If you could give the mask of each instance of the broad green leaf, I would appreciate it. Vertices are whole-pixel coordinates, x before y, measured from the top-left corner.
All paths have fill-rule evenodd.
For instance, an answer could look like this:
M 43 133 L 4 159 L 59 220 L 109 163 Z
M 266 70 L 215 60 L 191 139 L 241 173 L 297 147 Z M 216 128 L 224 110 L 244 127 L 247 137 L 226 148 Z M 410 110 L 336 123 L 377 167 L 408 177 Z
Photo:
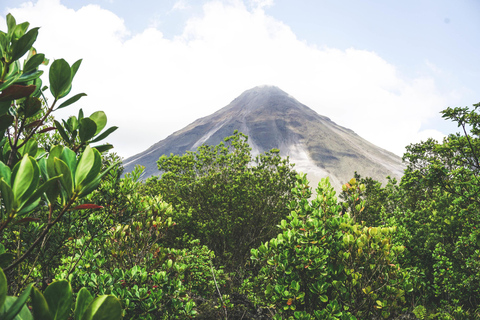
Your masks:
M 50 203 L 52 203 L 58 195 L 57 186 L 57 182 L 60 180 L 61 176 L 57 176 L 48 180 L 38 187 L 22 207 L 18 214 L 21 215 L 25 214 L 33 210 L 38 206 L 42 196 L 45 192 Z
M 4 305 L 0 311 L 1 315 L 3 310 L 2 320 L 13 320 L 20 312 L 21 318 L 19 319 L 33 319 L 27 307 L 26 308 L 26 303 L 30 295 L 33 284 L 29 284 L 26 288 L 18 298 L 9 296 L 8 295 Z M 30 316 L 29 318 L 23 309 L 27 311 Z
M 23 200 L 26 197 L 30 196 L 30 194 L 26 194 L 32 184 L 35 177 L 34 176 L 35 171 L 32 163 L 29 158 L 27 154 L 25 154 L 19 163 L 15 166 L 12 184 L 12 189 L 14 196 L 14 207 L 17 208 L 20 206 L 22 198 Z
M 31 293 L 32 307 L 32 311 L 34 319 L 38 319 L 53 320 L 48 304 L 44 296 L 39 290 L 34 287 Z
M 3 177 L 1 178 L 0 179 L 0 186 L 1 196 L 3 200 L 3 203 L 5 207 L 5 212 L 9 215 L 12 210 L 13 206 L 14 196 L 13 192 L 9 184 L 6 183 Z
M 93 120 L 95 123 L 97 127 L 95 134 L 96 135 L 100 133 L 106 125 L 107 121 L 107 118 L 104 112 L 102 111 L 96 111 L 98 112 L 94 112 L 89 118 Z
M 93 301 L 93 297 L 88 290 L 84 287 L 82 288 L 81 288 L 77 295 L 77 297 L 75 305 L 74 316 L 74 320 L 81 320 L 83 315 L 85 312 L 90 303 Z
M 49 75 L 50 85 L 50 89 L 53 96 L 57 99 L 63 96 L 66 91 L 67 91 L 71 84 L 71 69 L 68 63 L 63 59 L 58 59 L 53 62 L 50 68 Z
M 79 197 L 82 197 L 87 195 L 97 188 L 100 183 L 103 176 L 107 174 L 113 167 L 117 166 L 119 162 L 116 162 L 109 167 L 103 172 L 99 175 L 91 182 L 81 189 L 79 193 Z
M 89 118 L 84 118 L 80 120 L 79 131 L 79 137 L 81 142 L 86 142 L 90 140 L 90 139 L 94 137 L 97 130 L 97 126 L 95 122 Z
M 40 28 L 33 28 L 23 35 L 22 37 L 12 44 L 12 60 L 16 60 L 20 59 L 23 55 L 29 51 L 33 44 L 35 42 L 38 35 L 38 29 Z
M 18 211 L 22 208 L 32 195 L 35 191 L 39 182 L 40 176 L 40 170 L 37 163 L 33 157 L 29 156 L 27 158 L 30 163 L 32 168 L 33 168 L 33 172 L 31 176 L 27 190 L 23 194 L 23 195 L 19 197 L 15 194 L 15 190 L 13 187 L 12 189 L 14 193 L 14 206 L 16 202 L 18 207 L 13 207 Z M 14 171 L 12 177 L 16 180 L 18 177 L 14 167 Z M 13 182 L 13 186 L 15 186 L 15 180 Z M 21 169 L 21 165 L 17 168 Z
M 82 320 L 114 320 L 121 319 L 122 314 L 122 310 L 121 305 L 119 300 L 114 297 L 110 295 L 101 295 L 91 302 L 83 315 Z
M 96 159 L 97 155 L 94 151 L 97 151 L 88 146 L 86 148 L 80 157 L 75 175 L 75 184 L 77 191 L 80 190 L 81 186 L 88 184 L 91 181 L 85 181 L 87 177 L 92 175 L 92 173 L 97 172 L 94 176 L 98 175 L 99 170 L 98 168 L 98 160 Z M 100 170 L 101 168 L 101 163 L 100 164 Z M 95 177 L 91 178 L 92 179 Z M 100 161 L 101 162 L 101 158 Z
M 69 169 L 67 165 L 60 159 L 55 157 L 54 162 L 55 168 L 57 175 L 63 175 L 60 177 L 60 181 L 63 188 L 66 193 L 66 197 L 69 199 L 71 198 L 74 190 L 73 189 L 73 179 L 72 174 Z
M 49 156 L 47 160 L 46 165 L 48 175 L 48 179 L 52 177 L 57 176 L 57 175 L 54 164 L 54 159 L 57 158 L 61 158 L 61 155 L 63 151 L 63 146 L 58 145 L 51 148 Z
M 112 126 L 104 132 L 94 139 L 90 141 L 90 143 L 94 143 L 104 139 L 107 137 L 113 132 L 119 128 L 115 126 Z
M 0 308 L 2 307 L 6 299 L 8 290 L 7 280 L 5 275 L 2 269 L 0 267 Z
M 37 152 L 38 148 L 38 144 L 36 140 L 35 139 L 31 139 L 19 149 L 19 153 L 20 153 L 22 157 L 26 154 L 30 155 L 31 156 L 35 156 Z
M 0 162 L 0 178 L 2 178 L 3 177 L 5 182 L 10 186 L 11 184 L 11 171 L 9 167 L 2 162 Z
M 30 24 L 28 23 L 30 22 L 24 22 L 20 24 L 18 24 L 16 25 L 13 32 L 13 36 L 12 40 L 16 40 L 23 36 L 27 30 Z
M 27 61 L 24 67 L 23 72 L 25 74 L 27 74 L 31 72 L 36 70 L 40 64 L 42 64 L 45 58 L 45 55 L 43 54 L 35 54 Z
M 82 97 L 87 95 L 84 93 L 80 93 L 70 98 L 66 101 L 62 103 L 59 107 L 56 108 L 57 110 L 62 108 L 67 107 L 67 106 L 72 104 L 79 100 Z
M 65 126 L 68 131 L 72 133 L 74 131 L 78 129 L 79 125 L 80 118 L 78 119 L 74 116 L 70 116 L 67 121 Z
M 12 37 L 16 25 L 16 21 L 14 17 L 9 13 L 6 18 L 7 22 L 8 34 L 8 36 L 11 40 L 11 35 Z
M 54 282 L 48 286 L 44 292 L 44 296 L 49 308 L 51 314 L 53 319 L 58 320 L 67 320 L 70 313 L 72 303 L 73 295 L 72 289 L 70 283 L 66 280 L 60 280 Z
M 77 162 L 76 153 L 72 150 L 66 147 L 64 147 L 60 157 L 61 161 L 62 160 L 66 163 L 73 175 L 74 173 L 75 175 L 77 164 Z

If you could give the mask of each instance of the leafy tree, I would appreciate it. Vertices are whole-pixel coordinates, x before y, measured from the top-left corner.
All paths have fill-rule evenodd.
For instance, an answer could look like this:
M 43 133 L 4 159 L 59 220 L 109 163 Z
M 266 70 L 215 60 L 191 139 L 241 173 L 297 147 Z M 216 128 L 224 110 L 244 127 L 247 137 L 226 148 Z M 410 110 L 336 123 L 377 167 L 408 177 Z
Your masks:
M 245 281 L 244 288 L 251 292 L 250 296 L 253 301 L 268 308 L 275 314 L 274 319 L 358 319 L 391 318 L 397 314 L 405 302 L 405 292 L 412 289 L 409 279 L 409 274 L 398 265 L 398 258 L 404 250 L 403 246 L 394 245 L 391 241 L 391 236 L 395 231 L 396 227 L 369 227 L 355 223 L 348 213 L 342 215 L 342 206 L 336 202 L 335 192 L 326 178 L 319 183 L 316 198 L 309 202 L 311 192 L 305 177 L 300 177 L 297 186 L 294 190 L 297 200 L 292 202 L 287 220 L 282 220 L 279 226 L 280 234 L 251 251 L 252 259 L 262 267 L 254 281 Z
M 197 239 L 214 251 L 219 263 L 217 265 L 224 264 L 231 270 L 244 264 L 251 248 L 270 238 L 274 234 L 276 226 L 288 213 L 287 205 L 292 198 L 291 190 L 294 186 L 296 174 L 288 160 L 280 157 L 278 149 L 253 157 L 245 135 L 236 131 L 233 136 L 227 138 L 217 146 L 202 145 L 194 152 L 189 152 L 181 156 L 176 155 L 162 156 L 158 161 L 158 169 L 165 173 L 159 178 L 150 179 L 146 184 L 151 193 L 161 194 L 164 200 L 173 205 L 179 213 L 173 218 L 177 224 L 170 239 L 188 234 Z
M 42 85 L 40 65 L 49 63 L 44 54 L 39 53 L 32 47 L 38 35 L 38 28 L 29 29 L 29 22 L 18 24 L 11 14 L 7 14 L 7 32 L 0 31 L 0 197 L 0 269 L 0 314 L 3 319 L 31 318 L 31 313 L 24 307 L 30 295 L 34 317 L 44 319 L 65 319 L 70 316 L 71 302 L 64 299 L 72 296 L 70 285 L 65 281 L 59 281 L 46 288 L 43 294 L 31 284 L 27 286 L 20 297 L 7 296 L 7 279 L 11 280 L 8 290 L 16 295 L 30 280 L 45 285 L 54 278 L 47 274 L 54 269 L 59 260 L 57 250 L 68 235 L 72 226 L 65 221 L 86 218 L 82 215 L 83 209 L 99 207 L 93 204 L 83 202 L 97 187 L 104 176 L 115 164 L 102 172 L 102 156 L 99 150 L 90 146 L 90 142 L 96 142 L 105 138 L 117 128 L 113 127 L 100 134 L 106 123 L 106 115 L 101 111 L 79 120 L 83 125 L 78 127 L 79 144 L 71 150 L 68 146 L 48 144 L 48 132 L 56 129 L 49 124 L 53 111 L 70 106 L 86 94 L 80 93 L 60 103 L 71 91 L 73 79 L 81 63 L 81 59 L 70 66 L 64 59 L 54 60 L 49 69 L 49 88 L 54 100 L 49 104 L 43 93 L 48 87 Z M 117 319 L 122 315 L 119 301 L 111 296 L 99 297 L 90 303 L 93 299 L 88 292 L 80 290 L 79 295 L 83 298 L 76 304 L 80 307 L 75 314 L 76 319 L 91 319 L 109 313 L 105 319 Z M 101 312 L 103 303 L 107 303 L 110 307 Z M 102 151 L 112 147 L 105 145 L 98 148 Z M 21 64 L 20 59 L 26 55 L 26 59 Z
M 480 292 L 478 286 L 480 279 L 480 234 L 478 230 L 480 219 L 478 214 L 480 202 L 479 158 L 480 142 L 480 118 L 478 111 L 480 104 L 476 104 L 473 109 L 465 108 L 448 108 L 442 112 L 445 119 L 455 121 L 462 132 L 449 135 L 441 143 L 432 139 L 408 146 L 404 158 L 407 167 L 398 187 L 374 188 L 365 201 L 383 209 L 380 219 L 388 225 L 398 227 L 398 231 L 395 235 L 395 241 L 404 244 L 407 249 L 401 260 L 403 265 L 409 267 L 415 286 L 414 293 L 408 297 L 413 307 L 425 305 L 432 315 L 437 314 L 443 317 L 470 318 L 479 315 Z

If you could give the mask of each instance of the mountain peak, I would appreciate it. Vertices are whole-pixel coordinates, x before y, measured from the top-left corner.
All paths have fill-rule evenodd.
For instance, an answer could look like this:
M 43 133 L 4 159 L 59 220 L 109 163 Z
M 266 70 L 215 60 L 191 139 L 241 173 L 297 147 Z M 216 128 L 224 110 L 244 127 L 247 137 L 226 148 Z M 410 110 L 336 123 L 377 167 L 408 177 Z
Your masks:
M 368 142 L 357 135 L 351 130 L 340 126 L 301 103 L 278 87 L 263 85 L 245 91 L 228 105 L 209 116 L 199 119 L 154 145 L 144 152 L 125 160 L 124 164 L 126 172 L 133 170 L 134 164 L 140 164 L 146 167 L 146 177 L 160 173 L 156 167 L 156 162 L 161 155 L 182 154 L 189 150 L 194 150 L 202 144 L 217 145 L 226 137 L 232 135 L 237 130 L 249 136 L 249 143 L 254 154 L 279 148 L 282 156 L 289 156 L 292 163 L 296 164 L 296 170 L 307 173 L 313 185 L 323 177 L 330 176 L 332 184 L 338 188 L 353 177 L 355 170 L 363 176 L 368 176 L 383 182 L 386 176 L 401 177 L 403 170 L 401 158 Z

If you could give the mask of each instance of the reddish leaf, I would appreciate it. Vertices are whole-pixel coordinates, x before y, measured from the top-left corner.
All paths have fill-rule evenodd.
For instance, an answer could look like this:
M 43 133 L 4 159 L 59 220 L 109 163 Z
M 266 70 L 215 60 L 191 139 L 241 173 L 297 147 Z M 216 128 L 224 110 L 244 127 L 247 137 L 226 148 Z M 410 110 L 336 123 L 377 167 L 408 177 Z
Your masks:
M 29 217 L 31 218 L 24 218 L 17 221 L 16 224 L 26 223 L 29 222 L 34 221 L 38 221 L 41 219 L 37 218 L 33 218 Z
M 41 124 L 42 121 L 41 120 L 38 120 L 34 121 L 27 126 L 27 128 L 32 128 L 38 126 L 40 124 Z
M 43 133 L 57 129 L 54 127 L 48 127 L 46 128 L 41 130 L 37 133 Z
M 0 101 L 5 101 L 14 100 L 30 96 L 36 89 L 36 85 L 29 85 L 27 86 L 15 84 L 11 85 L 5 89 L 0 93 Z
M 76 210 L 91 209 L 96 209 L 103 208 L 103 206 L 101 206 L 94 204 L 84 204 L 77 206 L 72 210 Z

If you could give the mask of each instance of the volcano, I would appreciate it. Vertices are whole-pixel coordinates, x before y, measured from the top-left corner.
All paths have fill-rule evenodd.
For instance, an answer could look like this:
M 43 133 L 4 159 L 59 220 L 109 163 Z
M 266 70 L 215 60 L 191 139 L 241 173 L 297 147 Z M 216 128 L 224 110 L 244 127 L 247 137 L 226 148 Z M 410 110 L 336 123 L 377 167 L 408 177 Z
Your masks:
M 274 148 L 279 149 L 282 156 L 289 156 L 290 162 L 295 163 L 295 171 L 306 173 L 311 185 L 315 186 L 321 178 L 329 176 L 333 186 L 337 189 L 344 183 L 351 179 L 356 171 L 364 177 L 371 177 L 381 182 L 385 182 L 387 176 L 400 178 L 403 174 L 404 167 L 400 157 L 369 142 L 357 135 L 354 131 L 338 125 L 325 116 L 320 115 L 277 87 L 271 86 L 261 86 L 245 91 L 228 105 L 209 116 L 198 119 L 189 125 L 155 144 L 143 152 L 124 160 L 125 172 L 131 172 L 136 164 L 145 166 L 145 178 L 160 174 L 155 163 L 161 155 L 183 154 L 188 150 L 194 150 L 202 144 L 217 145 L 236 130 L 246 134 L 254 155 Z

